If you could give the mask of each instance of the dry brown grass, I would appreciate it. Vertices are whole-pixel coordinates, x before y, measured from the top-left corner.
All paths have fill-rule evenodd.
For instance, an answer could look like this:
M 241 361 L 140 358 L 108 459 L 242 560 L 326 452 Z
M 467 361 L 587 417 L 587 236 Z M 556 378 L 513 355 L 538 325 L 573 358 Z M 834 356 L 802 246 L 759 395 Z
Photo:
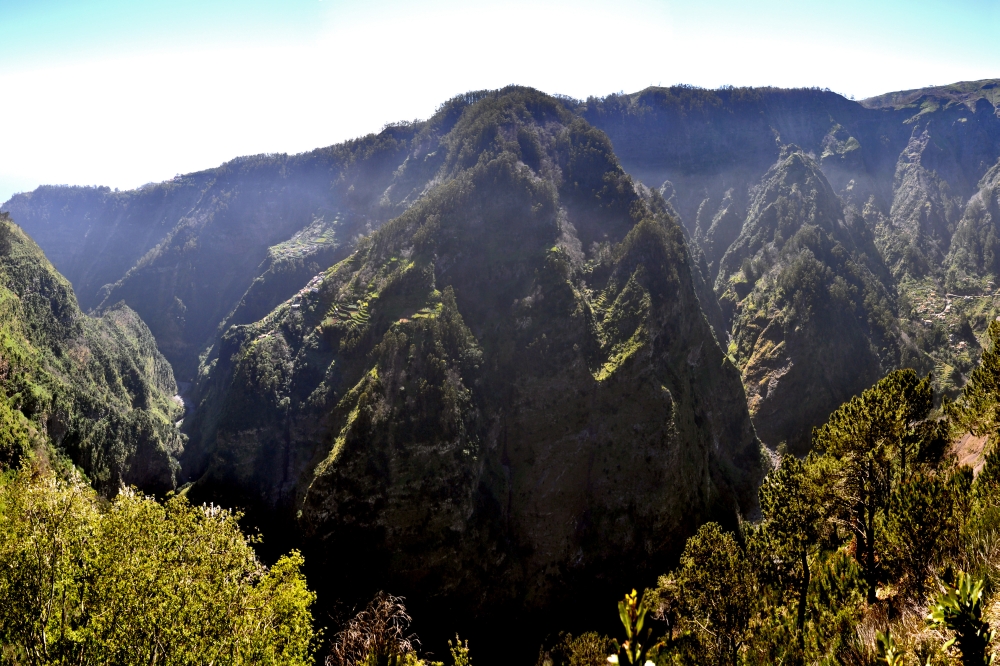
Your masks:
M 325 659 L 326 666 L 357 666 L 364 663 L 373 666 L 395 666 L 400 657 L 414 653 L 419 642 L 414 634 L 407 634 L 412 619 L 407 612 L 402 598 L 380 591 L 362 612 L 353 618 L 342 631 L 337 634 L 331 654 Z

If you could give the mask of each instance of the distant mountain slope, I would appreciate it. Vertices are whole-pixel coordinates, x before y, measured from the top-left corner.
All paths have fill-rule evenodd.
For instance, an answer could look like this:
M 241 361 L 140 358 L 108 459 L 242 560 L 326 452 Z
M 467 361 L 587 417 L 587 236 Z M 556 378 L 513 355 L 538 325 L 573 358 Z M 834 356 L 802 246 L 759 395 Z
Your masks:
M 775 166 L 767 172 L 749 207 L 747 221 L 722 259 L 716 287 L 725 309 L 732 313 L 733 352 L 743 373 L 751 413 L 762 440 L 773 447 L 784 441 L 794 453 L 805 453 L 810 445 L 812 428 L 823 423 L 831 410 L 863 390 L 900 363 L 900 343 L 895 318 L 894 288 L 875 247 L 873 235 L 861 217 L 847 213 L 815 161 L 794 147 L 786 147 Z
M 958 225 L 952 241 L 948 265 L 954 273 L 951 280 L 961 287 L 966 278 L 985 276 L 1000 280 L 1000 160 L 983 177 L 979 184 L 979 190 L 970 200 Z
M 993 101 L 993 82 L 954 85 L 956 89 L 969 88 L 958 103 L 951 86 L 899 93 L 908 104 L 856 103 L 829 91 L 731 88 L 705 90 L 687 87 L 650 88 L 638 93 L 586 100 L 577 110 L 593 124 L 607 132 L 625 169 L 653 187 L 670 180 L 679 213 L 701 244 L 717 213 L 746 205 L 746 189 L 753 187 L 777 158 L 781 145 L 795 143 L 816 158 L 837 192 L 859 209 L 871 198 L 888 219 L 894 201 L 913 187 L 908 182 L 901 193 L 896 168 L 911 142 L 926 134 L 930 139 L 930 150 L 920 161 L 949 184 L 950 195 L 965 199 L 971 196 L 980 177 L 994 163 L 1000 151 L 1000 119 Z M 909 238 L 913 231 L 903 229 L 900 233 Z M 731 241 L 735 235 L 730 231 L 725 238 Z M 718 259 L 709 252 L 709 263 Z
M 150 184 L 136 190 L 118 192 L 106 187 L 82 187 L 42 186 L 31 192 L 16 195 L 2 206 L 44 249 L 48 258 L 73 285 L 83 308 L 92 309 L 103 301 L 102 287 L 117 281 L 148 251 L 159 243 L 197 202 L 212 178 L 208 172 L 200 172 L 157 184 Z
M 433 141 L 433 127 L 418 138 L 416 125 L 389 126 L 380 134 L 295 156 L 265 155 L 239 158 L 213 169 L 121 194 L 102 188 L 45 187 L 14 197 L 2 207 L 16 216 L 66 270 L 90 308 L 124 301 L 146 320 L 161 349 L 185 381 L 194 379 L 199 354 L 213 344 L 219 325 L 245 300 L 258 317 L 292 294 L 307 278 L 346 254 L 356 235 L 367 233 L 421 193 L 437 166 L 433 155 L 420 165 L 406 161 L 413 141 Z M 328 231 L 323 243 L 303 243 L 291 264 L 287 251 L 276 266 L 269 248 L 285 243 L 321 219 L 327 221 Z M 292 279 L 280 275 L 294 269 Z
M 837 192 L 860 173 L 891 180 L 897 157 L 911 129 L 879 123 L 880 114 L 832 92 L 815 89 L 733 88 L 709 90 L 687 87 L 651 88 L 636 93 L 588 99 L 577 110 L 590 122 L 607 133 L 625 170 L 653 188 L 670 180 L 677 208 L 690 232 L 702 243 L 714 217 L 728 208 L 742 219 L 748 200 L 746 194 L 778 159 L 782 145 L 797 144 L 820 161 Z M 708 261 L 717 261 L 736 235 L 730 230 Z M 901 147 L 887 153 L 879 148 L 884 138 Z M 891 199 L 891 189 L 885 186 L 874 194 L 886 202 Z
M 438 609 L 440 617 L 527 617 L 538 612 L 580 613 L 625 583 L 619 572 L 656 571 L 698 525 L 711 517 L 732 524 L 740 512 L 752 511 L 762 462 L 737 371 L 720 349 L 699 303 L 683 233 L 657 196 L 642 197 L 618 164 L 605 136 L 568 112 L 558 101 L 527 88 L 475 95 L 440 142 L 443 161 L 438 183 L 411 208 L 360 242 L 357 250 L 258 322 L 228 329 L 214 364 L 205 368 L 202 394 L 183 465 L 196 479 L 191 496 L 248 505 L 280 526 L 296 519 L 318 571 L 311 581 L 342 594 L 383 585 Z M 588 581 L 586 598 L 574 596 L 574 581 Z M 536 630 L 526 630 L 524 641 L 537 641 Z
M 878 278 L 888 290 L 902 340 L 899 363 L 934 373 L 938 390 L 953 395 L 975 363 L 980 347 L 977 339 L 998 311 L 986 279 L 962 292 L 972 300 L 954 298 L 959 284 L 949 276 L 952 239 L 985 174 L 1000 159 L 1000 120 L 994 81 L 981 81 L 889 94 L 859 103 L 823 90 L 652 88 L 632 94 L 589 99 L 573 108 L 608 134 L 625 169 L 652 187 L 658 187 L 676 210 L 704 255 L 711 281 L 720 277 L 722 258 L 745 229 L 751 204 L 784 145 L 796 143 L 820 168 L 844 207 L 845 219 L 863 218 L 881 259 L 875 262 L 872 247 L 862 250 L 874 264 L 884 264 L 892 273 L 892 279 Z
M 936 106 L 958 104 L 964 104 L 974 108 L 979 99 L 984 99 L 995 107 L 1000 108 L 1000 79 L 984 79 L 986 80 L 959 82 L 947 85 L 892 92 L 861 100 L 860 104 L 868 108 L 919 109 L 925 104 Z
M 176 460 L 183 447 L 183 440 L 173 423 L 184 411 L 173 398 L 176 388 L 170 366 L 156 348 L 152 335 L 135 312 L 120 303 L 95 317 L 87 317 L 79 309 L 70 284 L 48 262 L 36 244 L 5 216 L 0 218 L 0 399 L 15 412 L 1 411 L 20 422 L 38 446 L 47 440 L 71 458 L 104 494 L 113 494 L 124 484 L 136 484 L 149 491 L 165 492 L 174 488 L 179 467 Z

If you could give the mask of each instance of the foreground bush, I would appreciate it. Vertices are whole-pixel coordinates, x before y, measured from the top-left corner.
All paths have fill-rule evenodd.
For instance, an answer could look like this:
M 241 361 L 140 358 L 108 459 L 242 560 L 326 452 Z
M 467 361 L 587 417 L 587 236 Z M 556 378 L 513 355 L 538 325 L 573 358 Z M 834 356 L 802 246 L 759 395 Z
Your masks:
M 234 514 L 216 507 L 192 506 L 184 497 L 172 497 L 163 503 L 133 492 L 124 492 L 108 504 L 80 481 L 61 481 L 49 473 L 20 472 L 0 484 L 0 664 L 303 664 L 312 662 L 313 629 L 310 608 L 315 598 L 300 572 L 302 557 L 295 551 L 267 569 L 257 559 Z

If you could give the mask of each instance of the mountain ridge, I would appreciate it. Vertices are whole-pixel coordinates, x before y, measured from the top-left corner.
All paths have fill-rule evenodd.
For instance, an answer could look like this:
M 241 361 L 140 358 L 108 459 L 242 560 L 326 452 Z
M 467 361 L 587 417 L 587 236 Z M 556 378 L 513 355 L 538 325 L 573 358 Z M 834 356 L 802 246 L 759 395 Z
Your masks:
M 787 145 L 796 144 L 817 163 L 851 219 L 860 216 L 875 237 L 876 251 L 890 270 L 901 297 L 896 315 L 903 340 L 899 363 L 935 373 L 937 388 L 952 396 L 975 361 L 987 319 L 983 304 L 950 312 L 945 327 L 927 331 L 924 317 L 909 305 L 930 298 L 948 299 L 961 272 L 952 268 L 950 241 L 981 178 L 1000 156 L 1000 119 L 983 96 L 991 80 L 892 93 L 866 105 L 820 89 L 650 87 L 634 94 L 576 100 L 558 97 L 556 105 L 607 133 L 625 170 L 663 196 L 665 206 L 681 219 L 697 270 L 693 272 L 700 301 L 724 347 L 734 333 L 710 291 L 720 277 L 720 262 L 745 225 L 754 193 Z M 414 203 L 436 183 L 467 163 L 493 130 L 485 126 L 469 134 L 462 146 L 438 145 L 467 107 L 494 93 L 479 90 L 448 100 L 431 120 L 388 126 L 381 134 L 296 156 L 259 156 L 234 160 L 217 169 L 175 179 L 179 183 L 212 177 L 217 184 L 188 217 L 210 220 L 199 230 L 184 218 L 122 276 L 99 294 L 104 303 L 124 299 L 148 321 L 160 345 L 185 381 L 195 381 L 198 365 L 216 353 L 219 338 L 231 323 L 248 323 L 261 316 L 351 251 L 357 240 Z M 315 179 L 305 202 L 285 186 L 290 168 Z M 26 223 L 43 229 L 46 206 L 24 197 L 5 206 L 40 211 Z M 512 137 L 527 163 L 542 157 L 530 136 Z M 297 211 L 292 217 L 256 209 L 268 196 Z M 243 258 L 238 278 L 224 280 L 213 273 Z M 275 229 L 267 239 L 249 231 L 255 216 Z M 324 227 L 322 241 L 292 241 L 317 225 Z M 208 261 L 211 247 L 235 254 L 231 259 Z M 915 108 L 907 101 L 914 95 L 937 101 Z M 581 248 L 595 241 L 580 221 Z M 807 439 L 806 432 L 781 432 L 778 439 Z M 960 331 L 967 347 L 959 349 L 954 332 Z M 68 218 L 54 227 L 58 231 L 69 227 Z M 67 244 L 53 231 L 51 243 Z M 256 183 L 271 183 L 258 193 Z

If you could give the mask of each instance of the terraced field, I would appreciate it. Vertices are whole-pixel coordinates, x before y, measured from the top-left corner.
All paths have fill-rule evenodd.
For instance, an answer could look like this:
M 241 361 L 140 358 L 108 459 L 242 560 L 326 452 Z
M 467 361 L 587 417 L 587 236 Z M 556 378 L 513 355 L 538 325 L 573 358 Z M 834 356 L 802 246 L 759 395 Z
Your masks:
M 337 243 L 335 230 L 342 220 L 340 214 L 335 214 L 331 220 L 327 221 L 325 216 L 319 216 L 310 224 L 285 241 L 269 248 L 268 253 L 274 261 L 307 257 L 323 246 L 335 246 Z
M 922 365 L 922 371 L 933 371 L 939 390 L 952 397 L 964 383 L 980 357 L 987 327 L 1000 313 L 1000 292 L 992 280 L 963 284 L 960 289 L 963 293 L 954 293 L 931 277 L 919 280 L 905 279 L 900 283 L 900 327 L 907 341 L 925 351 L 919 359 L 911 359 L 911 364 Z

